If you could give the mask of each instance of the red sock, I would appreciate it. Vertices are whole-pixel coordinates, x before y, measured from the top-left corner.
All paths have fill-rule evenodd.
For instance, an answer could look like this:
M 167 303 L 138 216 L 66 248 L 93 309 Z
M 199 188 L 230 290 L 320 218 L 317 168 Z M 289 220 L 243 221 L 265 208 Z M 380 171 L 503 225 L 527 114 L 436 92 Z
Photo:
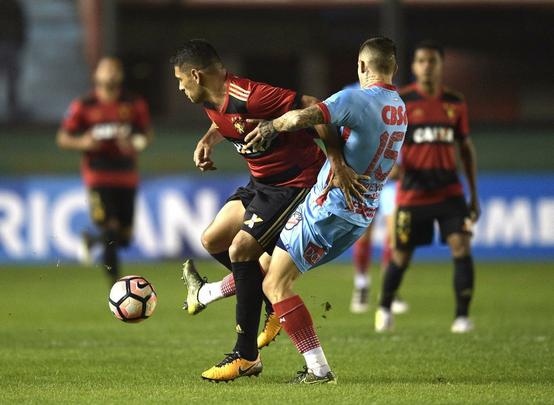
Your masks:
M 236 294 L 236 290 L 234 278 L 232 273 L 230 273 L 222 279 L 221 287 L 221 292 L 224 298 Z
M 367 274 L 370 265 L 371 257 L 371 251 L 370 242 L 368 238 L 361 238 L 354 244 L 353 251 L 353 259 L 356 273 L 363 274 Z
M 300 353 L 304 353 L 310 350 L 320 347 L 320 343 L 317 335 L 314 329 L 312 319 L 300 296 L 296 295 L 277 303 L 273 304 L 276 316 L 279 318 L 281 324 Z

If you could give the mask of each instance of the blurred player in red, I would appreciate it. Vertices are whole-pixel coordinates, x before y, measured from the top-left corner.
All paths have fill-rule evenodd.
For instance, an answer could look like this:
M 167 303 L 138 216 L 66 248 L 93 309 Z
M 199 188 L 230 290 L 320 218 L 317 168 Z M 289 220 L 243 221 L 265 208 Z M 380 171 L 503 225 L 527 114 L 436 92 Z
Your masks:
M 289 90 L 235 76 L 227 71 L 214 48 L 204 40 L 189 40 L 171 60 L 180 89 L 192 103 L 201 104 L 213 124 L 198 143 L 193 157 L 197 167 L 202 171 L 215 169 L 211 156 L 214 146 L 226 139 L 233 143 L 237 151 L 247 162 L 251 177 L 247 185 L 238 189 L 228 200 L 202 235 L 202 244 L 210 254 L 233 273 L 219 283 L 206 283 L 198 274 L 190 260 L 184 263 L 183 278 L 188 288 L 186 306 L 190 314 L 200 313 L 210 302 L 236 292 L 236 345 L 223 361 L 202 373 L 202 378 L 213 381 L 227 381 L 261 372 L 262 366 L 258 352 L 257 336 L 263 296 L 262 289 L 263 273 L 258 262 L 262 255 L 272 253 L 280 232 L 295 209 L 303 200 L 315 182 L 325 157 L 314 141 L 317 133 L 310 129 L 277 134 L 266 142 L 253 148 L 247 147 L 243 137 L 257 125 L 247 119 L 273 119 L 293 109 L 308 107 L 317 103 L 317 99 Z M 325 144 L 333 162 L 340 161 L 342 166 L 333 168 L 338 177 L 345 166 L 336 131 L 332 126 L 321 125 L 315 128 L 324 141 L 328 138 L 336 145 Z M 271 315 L 267 318 L 276 324 L 272 338 L 280 330 L 278 319 Z M 269 315 L 273 312 L 269 302 Z
M 438 222 L 442 242 L 448 243 L 454 262 L 454 288 L 456 300 L 455 319 L 450 330 L 455 333 L 464 333 L 473 330 L 473 323 L 469 318 L 469 309 L 474 287 L 474 268 L 471 249 L 472 224 L 478 219 L 480 212 L 476 181 L 476 154 L 470 137 L 466 104 L 462 95 L 443 86 L 442 79 L 444 52 L 440 45 L 430 40 L 416 46 L 412 66 L 416 81 L 399 92 L 406 103 L 409 124 L 399 163 L 400 174 L 394 232 L 394 247 L 392 257 L 385 274 L 379 308 L 375 317 L 375 329 L 379 332 L 391 330 L 393 326 L 391 303 L 417 246 L 426 245 L 432 243 L 435 222 Z M 459 151 L 469 189 L 469 205 L 465 200 L 463 187 L 457 172 L 456 149 Z
M 82 152 L 81 173 L 89 194 L 90 216 L 101 232 L 97 235 L 83 233 L 85 257 L 90 258 L 90 249 L 96 244 L 103 244 L 103 263 L 111 280 L 116 280 L 119 276 L 118 251 L 120 247 L 127 247 L 131 241 L 135 201 L 135 195 L 139 180 L 137 165 L 137 155 L 151 142 L 153 135 L 150 125 L 149 109 L 144 99 L 129 93 L 122 89 L 123 73 L 122 64 L 118 59 L 106 57 L 100 60 L 94 73 L 94 88 L 92 92 L 72 102 L 67 112 L 57 136 L 57 142 L 60 148 Z

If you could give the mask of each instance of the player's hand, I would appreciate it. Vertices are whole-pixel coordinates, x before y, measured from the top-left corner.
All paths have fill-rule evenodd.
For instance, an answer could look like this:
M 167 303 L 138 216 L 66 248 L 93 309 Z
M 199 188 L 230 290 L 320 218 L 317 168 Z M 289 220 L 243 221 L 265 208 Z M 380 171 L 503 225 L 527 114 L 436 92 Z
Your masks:
M 472 222 L 475 223 L 477 222 L 480 216 L 481 212 L 478 196 L 471 196 L 471 198 L 469 204 L 469 215 Z
M 371 178 L 365 175 L 361 175 L 355 172 L 352 168 L 347 165 L 335 165 L 331 172 L 331 178 L 323 191 L 323 195 L 326 195 L 331 189 L 335 187 L 340 189 L 344 195 L 347 207 L 352 210 L 354 209 L 354 200 L 357 200 L 361 202 L 365 199 L 363 195 L 367 192 L 367 188 L 361 181 L 367 181 Z
M 260 150 L 264 149 L 269 142 L 276 137 L 278 133 L 275 130 L 273 126 L 273 122 L 264 120 L 248 119 L 246 123 L 258 123 L 255 129 L 246 135 L 244 139 L 245 144 L 242 148 L 243 152 L 247 150 Z
M 199 142 L 197 145 L 193 155 L 193 160 L 197 168 L 201 171 L 206 171 L 217 170 L 213 162 L 210 157 L 212 150 L 211 146 L 203 142 Z
M 91 131 L 88 131 L 83 134 L 80 139 L 80 147 L 79 149 L 83 151 L 95 151 L 100 149 L 100 141 L 96 139 Z

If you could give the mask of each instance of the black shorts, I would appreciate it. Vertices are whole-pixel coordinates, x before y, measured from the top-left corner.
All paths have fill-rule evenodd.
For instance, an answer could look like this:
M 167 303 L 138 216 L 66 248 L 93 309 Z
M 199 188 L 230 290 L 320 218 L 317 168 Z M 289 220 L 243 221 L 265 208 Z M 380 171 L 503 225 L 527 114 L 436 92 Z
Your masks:
M 432 244 L 434 233 L 434 227 L 435 219 L 438 223 L 441 237 L 441 242 L 445 243 L 448 236 L 454 233 L 467 233 L 471 234 L 471 229 L 468 206 L 464 198 L 460 196 L 447 199 L 441 203 L 425 205 L 411 206 L 405 207 L 399 206 L 395 211 L 394 239 L 395 247 L 399 249 L 411 249 L 417 246 Z
M 306 188 L 286 187 L 267 185 L 251 179 L 246 187 L 239 187 L 235 193 L 226 202 L 240 200 L 246 210 L 243 223 L 241 229 L 254 237 L 267 253 L 272 254 L 274 248 L 280 233 L 290 216 L 298 205 L 304 200 L 310 189 Z
M 94 223 L 98 225 L 103 225 L 110 219 L 116 219 L 119 223 L 122 229 L 128 229 L 132 228 L 134 215 L 136 188 L 104 187 L 94 187 L 89 189 L 89 194 L 90 214 Z

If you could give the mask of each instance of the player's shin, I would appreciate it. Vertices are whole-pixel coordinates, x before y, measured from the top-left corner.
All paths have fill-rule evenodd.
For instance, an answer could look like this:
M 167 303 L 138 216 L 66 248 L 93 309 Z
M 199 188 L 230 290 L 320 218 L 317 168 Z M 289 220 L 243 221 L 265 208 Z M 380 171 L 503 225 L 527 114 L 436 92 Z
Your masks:
M 257 338 L 262 302 L 262 284 L 263 276 L 260 270 L 258 261 L 257 261 L 236 262 L 232 264 L 236 290 L 236 320 L 237 342 L 235 348 L 240 354 L 242 358 L 252 361 L 258 357 Z
M 119 271 L 118 246 L 118 233 L 114 230 L 108 229 L 103 232 L 103 238 L 104 246 L 103 259 L 104 265 L 108 275 L 114 282 L 118 279 L 119 275 Z
M 456 298 L 456 318 L 461 317 L 467 317 L 469 312 L 469 308 L 473 293 L 474 283 L 474 266 L 472 256 L 466 256 L 464 257 L 454 259 L 454 286 Z
M 406 269 L 406 267 L 398 266 L 391 260 L 385 272 L 380 303 L 380 307 L 390 310 L 392 302 L 399 287 Z
M 285 330 L 298 350 L 304 357 L 307 366 L 316 376 L 321 377 L 326 375 L 330 372 L 330 368 L 320 344 L 319 339 L 315 331 L 310 313 L 299 296 L 296 295 L 273 304 L 277 316 L 280 320 L 282 326 Z

